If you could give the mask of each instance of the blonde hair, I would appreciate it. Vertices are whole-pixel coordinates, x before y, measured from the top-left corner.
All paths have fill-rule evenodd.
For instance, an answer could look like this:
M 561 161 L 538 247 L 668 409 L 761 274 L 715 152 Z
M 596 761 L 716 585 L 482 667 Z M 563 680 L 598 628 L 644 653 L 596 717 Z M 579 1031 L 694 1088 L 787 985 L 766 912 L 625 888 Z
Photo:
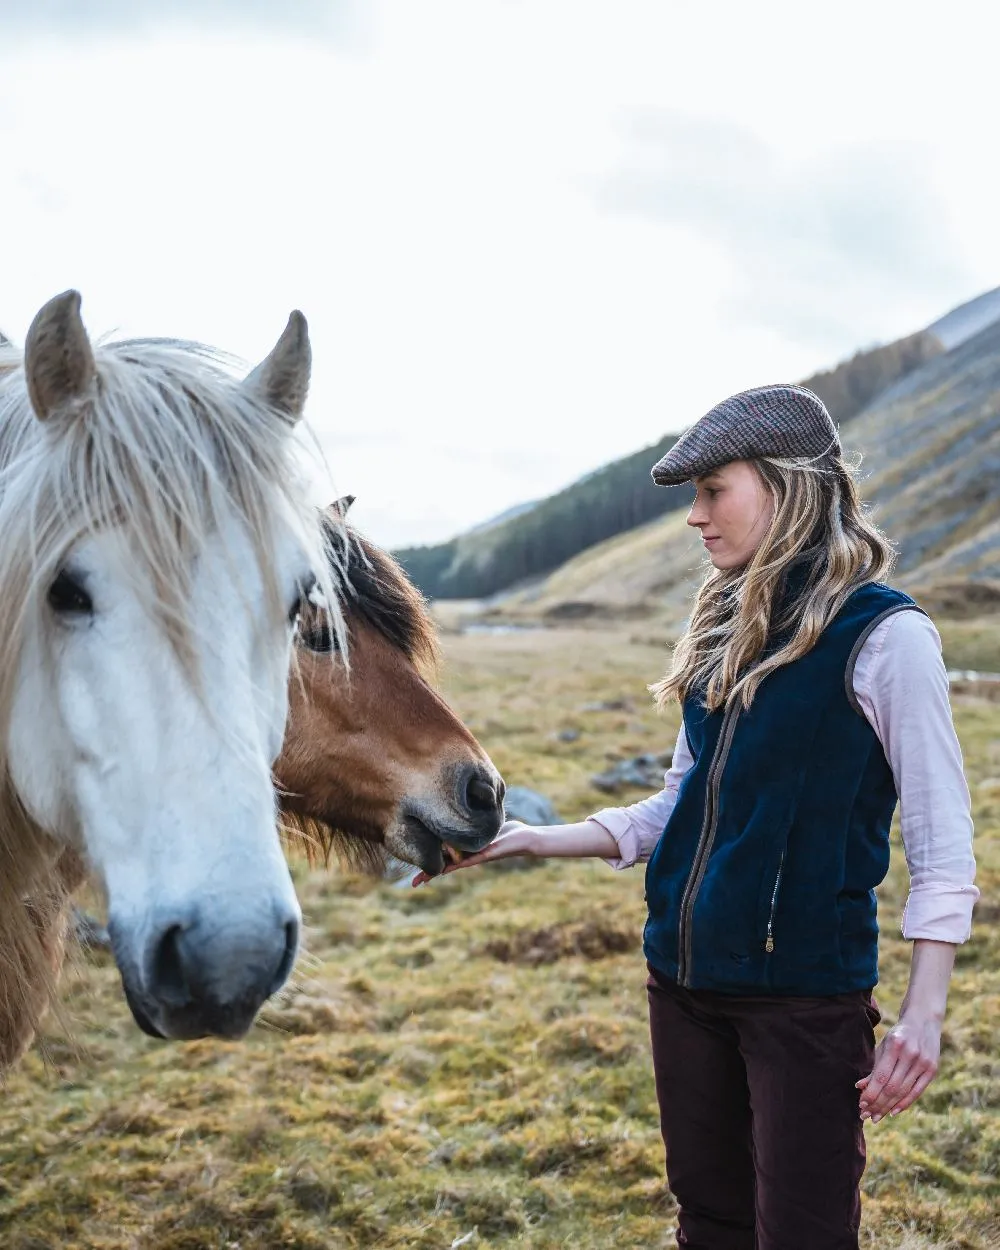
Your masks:
M 750 461 L 773 503 L 774 514 L 765 536 L 748 564 L 740 569 L 710 570 L 697 593 L 688 627 L 675 646 L 670 672 L 650 689 L 660 707 L 698 692 L 709 710 L 715 710 L 738 698 L 747 709 L 765 676 L 807 654 L 856 588 L 888 577 L 896 557 L 891 545 L 866 515 L 856 486 L 857 466 L 848 464 L 838 452 L 812 459 L 761 458 Z

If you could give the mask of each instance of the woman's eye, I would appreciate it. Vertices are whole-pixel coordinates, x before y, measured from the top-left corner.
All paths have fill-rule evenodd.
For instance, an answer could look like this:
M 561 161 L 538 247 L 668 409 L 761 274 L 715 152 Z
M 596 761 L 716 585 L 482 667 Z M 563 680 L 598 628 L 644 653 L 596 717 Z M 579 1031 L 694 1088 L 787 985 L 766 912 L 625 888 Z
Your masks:
M 53 611 L 61 615 L 89 615 L 93 613 L 93 603 L 88 593 L 80 581 L 63 569 L 48 589 L 47 600 Z

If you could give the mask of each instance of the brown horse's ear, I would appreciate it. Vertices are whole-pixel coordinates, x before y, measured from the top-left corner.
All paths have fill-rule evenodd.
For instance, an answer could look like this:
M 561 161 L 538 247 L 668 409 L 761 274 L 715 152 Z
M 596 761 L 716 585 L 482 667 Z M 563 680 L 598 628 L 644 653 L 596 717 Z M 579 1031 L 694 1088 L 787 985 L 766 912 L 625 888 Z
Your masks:
M 76 290 L 70 290 L 50 300 L 36 315 L 28 331 L 25 348 L 25 375 L 30 400 L 36 416 L 44 422 L 56 416 L 75 416 L 93 396 L 96 382 L 96 368 L 92 348 L 81 318 L 81 296 Z
M 258 394 L 268 405 L 295 422 L 301 417 L 307 397 L 311 371 L 311 349 L 306 318 L 296 309 L 291 314 L 285 329 L 272 351 L 245 379 L 244 386 Z
M 326 511 L 333 518 L 342 522 L 346 519 L 347 513 L 355 501 L 356 496 L 350 495 L 342 497 L 329 505 Z

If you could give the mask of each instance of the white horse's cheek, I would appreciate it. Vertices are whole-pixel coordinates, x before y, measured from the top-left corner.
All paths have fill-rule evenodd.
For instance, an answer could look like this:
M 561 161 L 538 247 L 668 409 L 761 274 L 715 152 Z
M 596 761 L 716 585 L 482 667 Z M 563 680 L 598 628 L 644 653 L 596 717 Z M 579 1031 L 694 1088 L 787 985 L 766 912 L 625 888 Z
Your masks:
M 263 700 L 259 725 L 260 739 L 266 746 L 269 763 L 273 765 L 280 754 L 284 740 L 289 712 L 288 677 L 291 661 L 292 645 L 290 641 L 284 653 L 277 649 L 277 655 L 267 659 L 267 680 L 271 698 Z

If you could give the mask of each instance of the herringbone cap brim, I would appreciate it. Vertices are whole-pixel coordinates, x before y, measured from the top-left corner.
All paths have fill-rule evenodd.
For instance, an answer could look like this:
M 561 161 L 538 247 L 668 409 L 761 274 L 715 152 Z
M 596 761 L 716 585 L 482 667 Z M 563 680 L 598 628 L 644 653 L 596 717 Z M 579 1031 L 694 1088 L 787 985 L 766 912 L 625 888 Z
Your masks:
M 789 384 L 777 384 L 747 390 L 727 398 L 713 408 L 682 435 L 674 446 L 652 469 L 653 482 L 662 486 L 678 485 L 703 475 L 731 461 L 763 457 L 792 458 L 815 458 L 841 450 L 838 432 L 824 403 L 809 389 Z

